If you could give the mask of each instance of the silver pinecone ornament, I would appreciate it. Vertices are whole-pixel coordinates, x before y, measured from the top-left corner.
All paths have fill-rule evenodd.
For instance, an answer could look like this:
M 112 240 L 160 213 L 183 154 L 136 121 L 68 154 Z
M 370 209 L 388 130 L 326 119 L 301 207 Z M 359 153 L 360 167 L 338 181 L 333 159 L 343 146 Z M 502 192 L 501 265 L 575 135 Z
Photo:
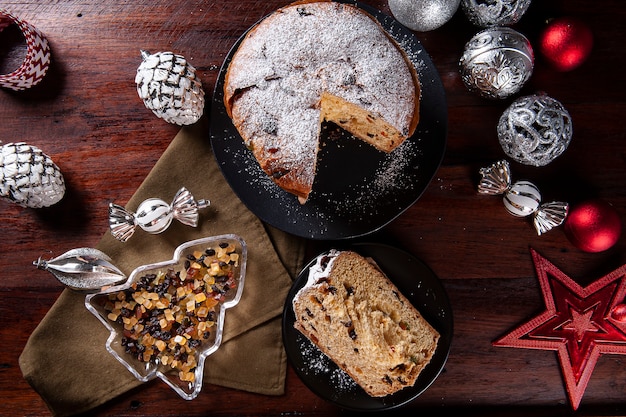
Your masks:
M 196 75 L 196 69 L 188 63 L 184 57 L 170 52 L 160 52 L 153 54 L 141 50 L 143 61 L 138 68 L 135 80 L 137 87 L 138 94 L 148 109 L 152 110 L 155 115 L 170 123 L 178 125 L 189 125 L 198 121 L 203 114 L 204 106 L 204 91 L 200 80 Z
M 60 201 L 65 193 L 65 183 L 61 172 L 56 164 L 38 147 L 19 142 L 3 144 L 0 148 L 0 196 L 5 198 L 23 207 L 38 208 L 50 206 Z

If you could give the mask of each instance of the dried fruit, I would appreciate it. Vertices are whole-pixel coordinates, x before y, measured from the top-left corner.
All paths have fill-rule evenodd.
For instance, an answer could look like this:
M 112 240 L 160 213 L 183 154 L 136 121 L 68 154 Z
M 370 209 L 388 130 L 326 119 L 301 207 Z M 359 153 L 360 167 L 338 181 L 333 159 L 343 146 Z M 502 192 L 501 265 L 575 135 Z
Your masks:
M 178 271 L 171 269 L 143 275 L 129 289 L 109 294 L 104 308 L 108 312 L 107 319 L 122 325 L 124 329 L 124 335 L 121 342 L 127 352 L 140 361 L 160 364 L 179 371 L 179 378 L 186 382 L 195 382 L 196 352 L 202 344 L 213 336 L 212 331 L 216 324 L 217 314 L 216 308 L 224 301 L 227 293 L 238 285 L 233 272 L 238 263 L 239 255 L 233 246 L 226 243 L 202 252 L 195 252 L 187 256 L 182 270 Z

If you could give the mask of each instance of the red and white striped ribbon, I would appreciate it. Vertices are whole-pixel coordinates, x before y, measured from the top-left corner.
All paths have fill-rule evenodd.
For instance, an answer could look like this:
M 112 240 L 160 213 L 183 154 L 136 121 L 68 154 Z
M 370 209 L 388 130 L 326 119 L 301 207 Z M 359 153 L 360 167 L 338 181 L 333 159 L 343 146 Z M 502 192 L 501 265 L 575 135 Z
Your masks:
M 47 72 L 50 62 L 50 48 L 47 40 L 40 31 L 28 23 L 10 13 L 7 10 L 0 8 L 0 38 L 3 29 L 12 24 L 16 24 L 21 31 L 27 44 L 27 53 L 24 60 L 18 69 L 8 74 L 0 74 L 0 87 L 3 87 L 18 91 L 30 88 L 40 82 Z

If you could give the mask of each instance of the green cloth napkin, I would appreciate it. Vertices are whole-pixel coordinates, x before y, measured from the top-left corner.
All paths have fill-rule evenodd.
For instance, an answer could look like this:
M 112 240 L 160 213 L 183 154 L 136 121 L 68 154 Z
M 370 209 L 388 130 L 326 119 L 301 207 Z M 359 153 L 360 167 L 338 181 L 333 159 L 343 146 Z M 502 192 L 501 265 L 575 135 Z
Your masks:
M 288 290 L 303 262 L 305 241 L 264 224 L 240 202 L 224 178 L 212 153 L 205 119 L 198 123 L 181 129 L 126 206 L 131 213 L 147 198 L 159 198 L 169 203 L 180 188 L 185 186 L 197 200 L 208 199 L 211 207 L 199 210 L 199 227 L 186 226 L 175 220 L 167 230 L 157 235 L 149 234 L 139 228 L 126 243 L 119 242 L 107 231 L 96 247 L 111 256 L 116 265 L 127 275 L 138 266 L 172 258 L 175 248 L 181 243 L 201 237 L 235 233 L 245 239 L 248 249 L 248 259 L 245 285 L 240 303 L 226 312 L 223 344 L 206 362 L 204 384 L 213 384 L 268 395 L 283 395 L 286 372 L 286 357 L 281 336 L 281 315 Z M 19 359 L 19 363 L 25 379 L 39 393 L 55 416 L 67 416 L 87 411 L 141 384 L 104 348 L 109 332 L 84 306 L 85 295 L 65 289 L 30 337 Z

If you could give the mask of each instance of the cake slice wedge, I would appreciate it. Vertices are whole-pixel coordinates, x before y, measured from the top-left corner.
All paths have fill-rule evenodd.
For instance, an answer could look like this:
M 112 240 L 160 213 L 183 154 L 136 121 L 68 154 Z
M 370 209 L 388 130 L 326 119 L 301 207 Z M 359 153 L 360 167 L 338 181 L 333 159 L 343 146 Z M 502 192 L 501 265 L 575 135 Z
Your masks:
M 371 397 L 383 397 L 414 385 L 421 372 L 430 362 L 436 350 L 440 335 L 379 268 L 376 264 L 355 252 L 331 250 L 328 254 L 321 255 L 311 267 L 307 283 L 296 295 L 292 303 L 295 316 L 294 327 L 303 334 L 335 363 L 353 378 L 358 385 Z

